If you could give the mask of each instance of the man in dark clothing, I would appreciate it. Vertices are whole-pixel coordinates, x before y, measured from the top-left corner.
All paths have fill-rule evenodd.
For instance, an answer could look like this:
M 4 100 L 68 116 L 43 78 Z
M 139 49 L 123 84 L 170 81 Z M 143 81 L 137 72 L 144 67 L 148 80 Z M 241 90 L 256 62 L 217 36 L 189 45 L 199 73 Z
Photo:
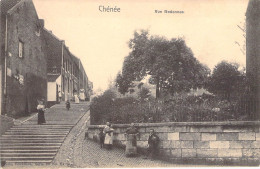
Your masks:
M 150 129 L 150 134 L 148 140 L 148 157 L 152 159 L 153 159 L 158 155 L 159 143 L 159 137 L 155 134 L 154 129 Z
M 103 129 L 100 129 L 99 137 L 100 141 L 100 145 L 102 149 L 104 146 L 105 135 L 103 131 Z
M 66 102 L 66 107 L 68 111 L 70 108 L 70 103 L 68 99 Z

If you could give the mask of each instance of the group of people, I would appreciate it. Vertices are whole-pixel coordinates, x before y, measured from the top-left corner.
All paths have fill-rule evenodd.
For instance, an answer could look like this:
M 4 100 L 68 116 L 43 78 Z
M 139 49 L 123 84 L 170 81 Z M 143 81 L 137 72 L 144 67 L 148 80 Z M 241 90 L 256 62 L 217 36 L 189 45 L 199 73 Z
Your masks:
M 137 155 L 137 137 L 141 138 L 140 137 L 140 134 L 137 128 L 138 127 L 135 127 L 134 123 L 131 123 L 130 127 L 126 129 L 125 135 L 126 137 L 126 145 L 125 152 L 126 156 L 132 156 Z M 99 137 L 100 141 L 100 145 L 102 149 L 104 147 L 111 150 L 113 143 L 113 132 L 114 130 L 109 122 L 107 122 L 106 126 L 104 129 L 100 129 Z M 148 139 L 148 143 L 147 154 L 148 158 L 155 159 L 159 152 L 159 138 L 155 132 L 154 129 L 150 129 L 150 131 Z

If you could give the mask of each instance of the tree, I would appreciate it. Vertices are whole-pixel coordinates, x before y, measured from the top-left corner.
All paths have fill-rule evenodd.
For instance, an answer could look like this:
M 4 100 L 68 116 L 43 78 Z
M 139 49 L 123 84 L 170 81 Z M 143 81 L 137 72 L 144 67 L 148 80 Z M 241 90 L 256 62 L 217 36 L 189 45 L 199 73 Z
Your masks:
M 139 90 L 138 94 L 139 100 L 140 98 L 143 102 L 143 100 L 148 98 L 150 95 L 150 90 L 148 88 L 144 87 L 143 87 Z
M 148 30 L 142 30 L 139 32 L 135 31 L 133 39 L 130 39 L 129 43 L 129 47 L 131 51 L 124 61 L 122 72 L 117 79 L 117 84 L 125 87 L 121 90 L 125 93 L 130 85 L 131 87 L 133 81 L 139 81 L 148 76 L 150 76 L 149 83 L 156 85 L 156 98 L 159 98 L 161 91 L 165 91 L 172 94 L 176 92 L 187 91 L 192 88 L 202 87 L 209 73 L 209 69 L 201 64 L 199 62 L 194 56 L 190 48 L 187 47 L 184 39 L 180 38 L 175 38 L 168 40 L 163 37 L 155 36 L 150 36 Z
M 126 77 L 126 76 L 123 77 L 121 73 L 118 73 L 116 80 L 116 87 L 117 87 L 119 92 L 124 95 L 124 94 L 128 92 L 130 87 L 132 86 L 132 84 Z
M 238 70 L 239 66 L 237 63 L 229 63 L 225 61 L 222 61 L 222 62 L 216 65 L 211 76 L 210 76 L 209 80 L 207 84 L 207 89 L 211 92 L 222 96 L 226 99 L 230 100 L 230 96 L 232 92 L 238 91 L 238 93 L 242 90 L 241 87 L 245 82 L 245 73 Z

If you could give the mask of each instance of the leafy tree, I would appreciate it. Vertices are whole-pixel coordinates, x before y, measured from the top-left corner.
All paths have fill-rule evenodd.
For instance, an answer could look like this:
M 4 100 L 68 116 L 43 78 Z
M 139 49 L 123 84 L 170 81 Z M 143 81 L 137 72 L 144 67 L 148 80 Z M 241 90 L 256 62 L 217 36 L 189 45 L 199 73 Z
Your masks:
M 208 82 L 207 85 L 208 90 L 213 93 L 223 96 L 226 99 L 230 100 L 230 95 L 236 91 L 239 93 L 243 90 L 243 86 L 245 85 L 245 73 L 238 70 L 239 66 L 237 63 L 229 63 L 225 61 L 222 61 L 222 62 L 216 65 L 211 76 L 210 77 Z
M 138 97 L 142 100 L 147 99 L 150 95 L 150 90 L 147 88 L 146 87 L 142 87 L 138 93 Z
M 103 94 L 96 97 L 91 101 L 90 110 L 91 124 L 104 124 L 105 122 L 110 120 L 109 118 L 112 111 L 113 102 L 116 97 L 116 93 L 112 90 L 108 89 Z
M 132 84 L 129 80 L 128 78 L 127 80 L 126 76 L 123 77 L 121 73 L 118 73 L 116 80 L 116 87 L 117 87 L 119 92 L 124 95 L 124 94 L 128 92 L 130 87 L 132 86 Z
M 181 38 L 175 38 L 168 40 L 163 37 L 155 36 L 150 36 L 148 30 L 142 30 L 139 32 L 135 31 L 133 39 L 130 39 L 129 43 L 129 47 L 131 51 L 124 61 L 122 72 L 118 77 L 116 81 L 119 87 L 120 92 L 127 92 L 129 87 L 133 85 L 132 81 L 140 81 L 145 77 L 149 75 L 150 76 L 149 83 L 156 85 L 156 98 L 159 98 L 161 91 L 165 91 L 173 94 L 174 92 L 187 91 L 192 88 L 202 87 L 209 73 L 209 69 L 201 64 L 199 62 L 194 56 L 190 48 L 187 47 L 185 41 Z

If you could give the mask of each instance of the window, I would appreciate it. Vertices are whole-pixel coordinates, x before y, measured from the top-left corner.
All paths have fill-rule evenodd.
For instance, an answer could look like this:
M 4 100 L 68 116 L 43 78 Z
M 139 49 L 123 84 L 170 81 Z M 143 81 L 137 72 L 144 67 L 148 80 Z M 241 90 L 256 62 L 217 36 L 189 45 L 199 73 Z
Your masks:
M 24 45 L 23 42 L 22 43 L 19 39 L 19 58 L 23 58 Z

